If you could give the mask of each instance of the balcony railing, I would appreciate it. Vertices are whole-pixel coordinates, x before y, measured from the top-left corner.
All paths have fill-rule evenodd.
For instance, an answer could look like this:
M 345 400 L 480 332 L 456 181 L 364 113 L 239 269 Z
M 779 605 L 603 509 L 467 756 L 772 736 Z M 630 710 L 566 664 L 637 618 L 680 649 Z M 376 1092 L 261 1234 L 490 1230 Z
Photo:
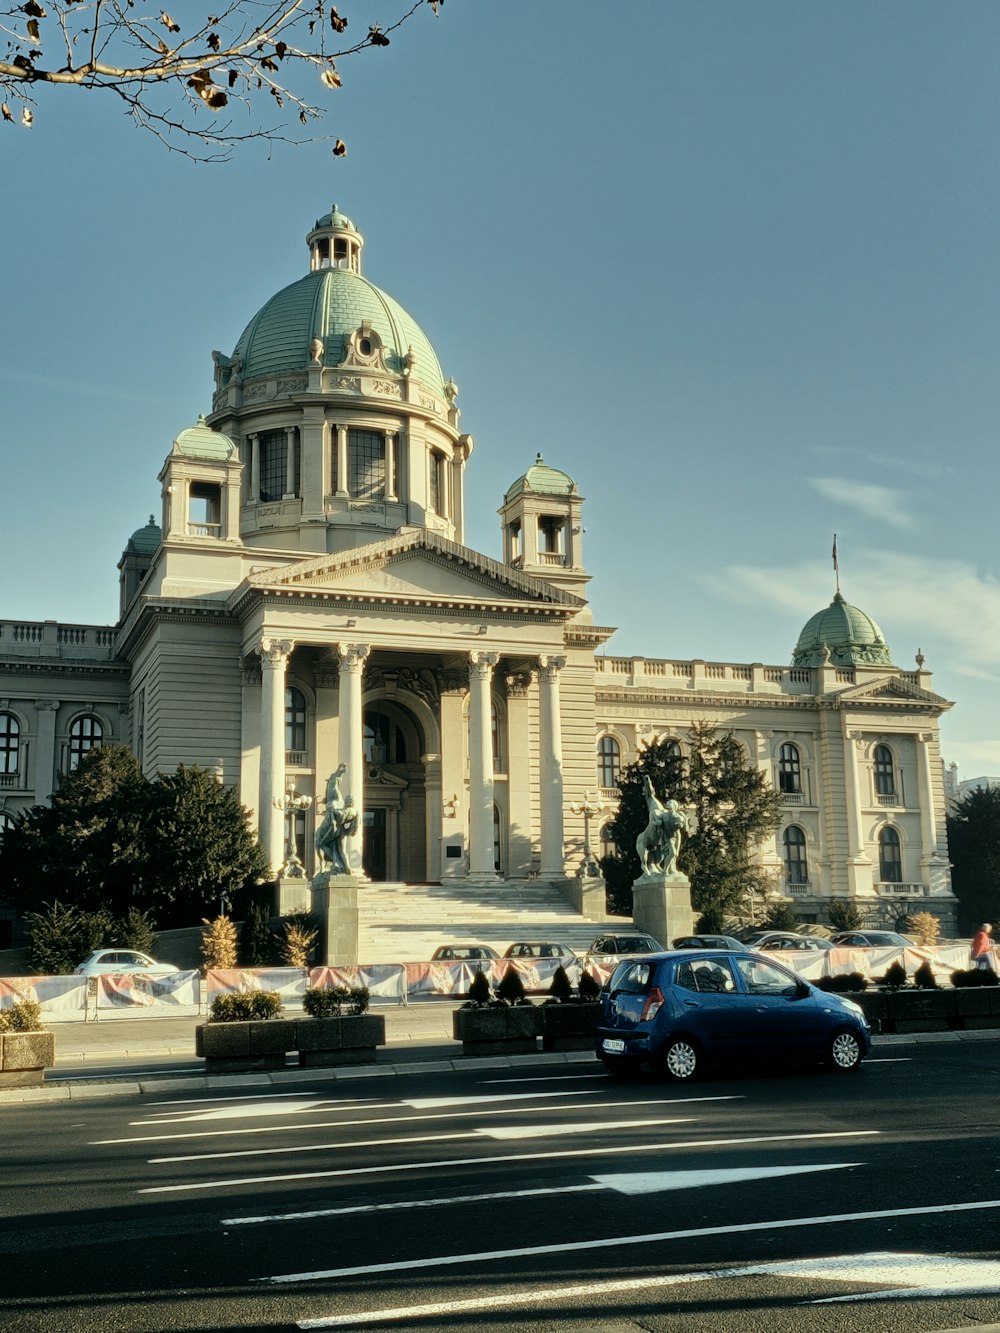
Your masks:
M 897 883 L 884 881 L 876 883 L 876 888 L 879 894 L 885 896 L 891 896 L 920 897 L 925 895 L 924 885 L 917 883 Z
M 302 768 L 308 767 L 308 755 L 306 751 L 298 750 L 286 750 L 285 755 L 285 767 Z

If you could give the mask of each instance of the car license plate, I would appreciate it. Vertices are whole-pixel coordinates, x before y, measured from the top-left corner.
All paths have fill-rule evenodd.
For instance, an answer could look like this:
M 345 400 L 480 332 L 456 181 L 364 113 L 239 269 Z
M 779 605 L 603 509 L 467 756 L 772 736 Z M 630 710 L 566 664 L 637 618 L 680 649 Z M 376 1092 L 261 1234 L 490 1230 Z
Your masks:
M 618 1053 L 624 1052 L 625 1048 L 625 1041 L 622 1039 L 604 1039 L 602 1043 L 604 1051 Z

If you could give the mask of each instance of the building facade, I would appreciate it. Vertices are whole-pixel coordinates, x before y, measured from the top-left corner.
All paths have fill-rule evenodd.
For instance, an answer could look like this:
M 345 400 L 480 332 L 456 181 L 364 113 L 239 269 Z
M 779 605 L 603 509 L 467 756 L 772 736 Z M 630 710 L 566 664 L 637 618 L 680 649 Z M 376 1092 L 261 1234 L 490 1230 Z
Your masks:
M 352 868 L 374 880 L 485 885 L 536 878 L 557 882 L 575 876 L 584 861 L 583 804 L 598 805 L 593 842 L 613 812 L 617 774 L 653 739 L 673 738 L 683 750 L 691 721 L 708 719 L 739 737 L 750 760 L 783 795 L 786 819 L 762 857 L 803 918 L 822 920 L 830 897 L 855 897 L 874 920 L 925 907 L 952 921 L 938 722 L 949 703 L 931 691 L 930 672 L 897 668 L 875 622 L 838 596 L 803 628 L 791 666 L 620 658 L 603 654 L 613 630 L 592 623 L 583 548 L 583 500 L 572 477 L 538 458 L 502 497 L 502 559 L 485 557 L 467 542 L 464 481 L 475 443 L 461 427 L 457 393 L 419 324 L 362 274 L 362 234 L 335 206 L 307 234 L 308 271 L 255 314 L 229 356 L 215 351 L 212 410 L 176 438 L 160 472 L 161 516 L 133 533 L 119 562 L 120 618 L 114 627 L 0 621 L 0 827 L 42 799 L 91 746 L 114 740 L 130 745 L 148 774 L 199 763 L 240 789 L 275 872 L 294 855 L 313 871 L 312 839 L 328 776 L 340 763 L 363 819 L 349 849 Z

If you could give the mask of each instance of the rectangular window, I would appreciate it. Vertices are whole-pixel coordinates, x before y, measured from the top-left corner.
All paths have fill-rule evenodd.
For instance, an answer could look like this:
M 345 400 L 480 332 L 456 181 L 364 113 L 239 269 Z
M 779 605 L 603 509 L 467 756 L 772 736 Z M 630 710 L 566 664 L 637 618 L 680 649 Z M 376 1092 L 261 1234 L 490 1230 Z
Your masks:
M 385 440 L 382 433 L 351 428 L 348 433 L 348 469 L 350 482 L 349 491 L 351 497 L 360 500 L 383 500 L 385 496 Z
M 259 500 L 264 501 L 276 501 L 281 499 L 285 491 L 287 459 L 286 446 L 286 436 L 284 430 L 261 432 L 258 439 L 259 457 L 260 491 Z
M 442 510 L 441 459 L 440 455 L 432 451 L 429 456 L 429 508 L 437 514 L 441 514 Z
M 221 533 L 221 487 L 215 483 L 192 481 L 189 488 L 188 535 L 219 537 Z

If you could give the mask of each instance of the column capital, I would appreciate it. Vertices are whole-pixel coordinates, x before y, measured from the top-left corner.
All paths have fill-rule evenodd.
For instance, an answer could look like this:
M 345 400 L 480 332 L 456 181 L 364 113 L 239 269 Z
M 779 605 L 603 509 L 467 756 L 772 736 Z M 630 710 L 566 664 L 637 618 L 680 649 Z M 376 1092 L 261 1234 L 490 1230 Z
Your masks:
M 499 654 L 495 652 L 487 652 L 475 650 L 469 652 L 469 668 L 470 680 L 477 679 L 483 681 L 489 681 L 499 659 Z
M 294 647 L 293 641 L 286 639 L 280 639 L 262 638 L 259 647 L 262 665 L 267 665 L 273 668 L 285 667 L 284 666 Z
M 543 655 L 538 658 L 540 678 L 550 683 L 555 681 L 558 674 L 565 666 L 567 660 L 565 656 Z
M 35 707 L 39 712 L 50 711 L 57 711 L 60 706 L 60 701 L 51 699 L 40 699 L 35 701 Z
M 371 650 L 370 644 L 359 644 L 337 643 L 336 648 L 339 659 L 341 672 L 354 673 L 360 673 Z

